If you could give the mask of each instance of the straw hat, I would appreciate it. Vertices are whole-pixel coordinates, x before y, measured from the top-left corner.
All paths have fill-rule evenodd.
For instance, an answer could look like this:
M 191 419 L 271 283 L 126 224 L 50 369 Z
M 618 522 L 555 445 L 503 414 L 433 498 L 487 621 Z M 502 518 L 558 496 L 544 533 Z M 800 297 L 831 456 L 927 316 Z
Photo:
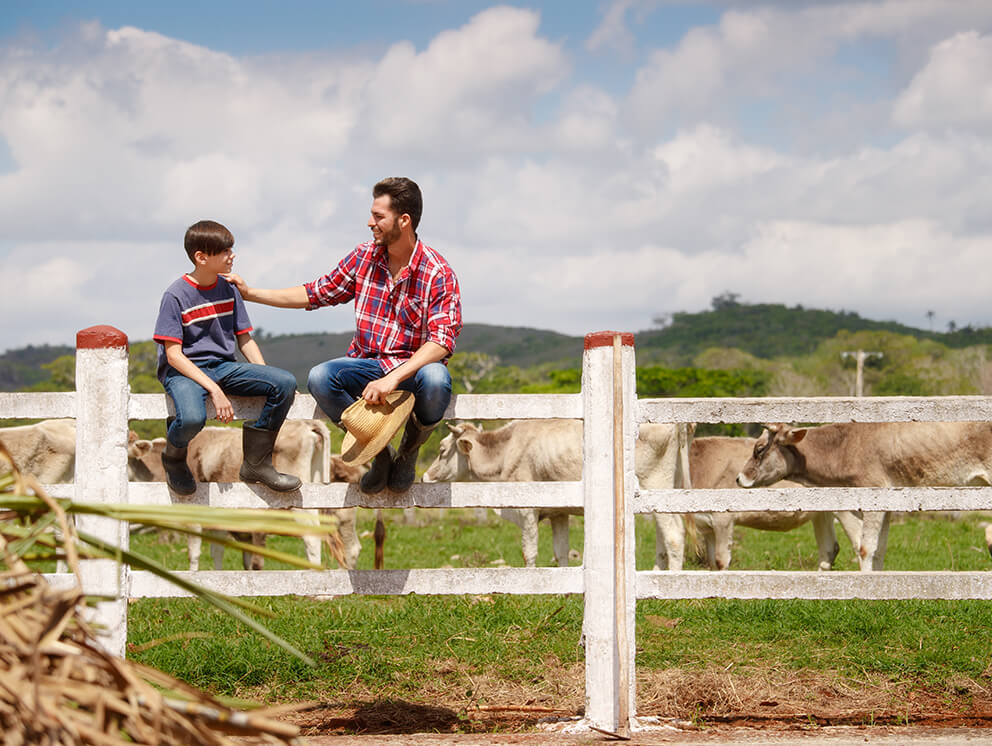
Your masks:
M 361 465 L 366 463 L 386 447 L 409 416 L 414 405 L 414 397 L 411 392 L 399 390 L 388 393 L 383 403 L 372 404 L 360 398 L 342 412 L 341 423 L 347 431 L 342 443 L 341 457 L 346 463 Z

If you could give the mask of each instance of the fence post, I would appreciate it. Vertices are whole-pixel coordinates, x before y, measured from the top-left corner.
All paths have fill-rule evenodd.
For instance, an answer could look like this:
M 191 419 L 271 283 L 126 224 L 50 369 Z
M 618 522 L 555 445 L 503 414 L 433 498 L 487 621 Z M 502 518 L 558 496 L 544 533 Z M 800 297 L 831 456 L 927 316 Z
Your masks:
M 634 341 L 631 333 L 599 332 L 585 336 L 582 379 L 584 423 L 583 453 L 584 513 L 584 632 L 586 665 L 586 720 L 593 726 L 619 734 L 627 734 L 635 711 L 634 627 L 635 594 L 634 525 L 631 500 L 634 484 L 634 443 L 636 436 L 634 417 Z M 616 463 L 614 444 L 615 425 L 622 432 L 621 463 Z
M 77 406 L 76 424 L 75 500 L 95 503 L 127 503 L 127 456 L 129 388 L 128 379 L 128 339 L 124 333 L 110 326 L 94 326 L 77 332 L 76 375 Z M 99 602 L 89 620 L 103 627 L 107 635 L 100 641 L 109 653 L 124 658 L 126 639 L 127 590 L 129 579 L 127 566 L 112 559 L 82 560 L 80 569 L 82 589 L 88 594 L 112 596 L 117 600 Z M 76 521 L 78 530 L 95 536 L 112 545 L 126 549 L 129 545 L 128 526 L 113 520 L 91 516 L 79 516 Z

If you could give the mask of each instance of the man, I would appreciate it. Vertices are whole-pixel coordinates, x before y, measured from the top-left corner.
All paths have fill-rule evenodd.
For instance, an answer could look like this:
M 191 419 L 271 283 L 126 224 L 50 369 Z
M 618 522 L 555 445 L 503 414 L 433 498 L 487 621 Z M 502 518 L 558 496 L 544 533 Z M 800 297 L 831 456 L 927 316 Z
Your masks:
M 457 277 L 444 258 L 420 240 L 417 233 L 422 211 L 422 198 L 419 186 L 408 178 L 392 177 L 375 184 L 369 224 L 373 240 L 356 246 L 330 273 L 304 285 L 280 289 L 249 288 L 239 275 L 228 276 L 245 300 L 284 308 L 315 308 L 355 301 L 356 333 L 345 356 L 315 366 L 309 373 L 308 388 L 328 417 L 341 427 L 342 412 L 360 398 L 371 405 L 387 404 L 386 396 L 397 390 L 411 391 L 415 402 L 397 452 L 388 445 L 379 452 L 359 486 L 370 495 L 387 487 L 396 492 L 406 491 L 414 480 L 418 451 L 443 416 L 451 397 L 451 379 L 446 366 L 461 328 L 461 301 Z

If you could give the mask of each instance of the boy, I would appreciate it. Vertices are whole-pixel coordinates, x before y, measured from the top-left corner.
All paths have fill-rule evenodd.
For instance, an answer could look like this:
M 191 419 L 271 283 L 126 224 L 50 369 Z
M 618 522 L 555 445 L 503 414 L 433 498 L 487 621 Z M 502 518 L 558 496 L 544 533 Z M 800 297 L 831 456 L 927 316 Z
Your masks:
M 276 471 L 271 462 L 275 439 L 295 397 L 296 383 L 293 373 L 266 365 L 260 350 L 250 333 L 252 329 L 240 292 L 219 274 L 232 271 L 234 237 L 227 228 L 215 221 L 202 220 L 187 228 L 184 247 L 195 268 L 172 283 L 163 294 L 153 339 L 160 344 L 158 376 L 175 407 L 175 417 L 167 418 L 167 442 L 162 457 L 169 487 L 181 496 L 193 494 L 197 486 L 187 464 L 187 445 L 206 423 L 206 398 L 210 396 L 219 421 L 231 422 L 234 410 L 226 394 L 267 397 L 261 413 L 255 423 L 243 425 L 243 460 L 239 477 L 246 482 L 260 482 L 276 491 L 290 491 L 300 487 L 301 479 Z M 237 362 L 235 356 L 236 344 L 248 362 Z

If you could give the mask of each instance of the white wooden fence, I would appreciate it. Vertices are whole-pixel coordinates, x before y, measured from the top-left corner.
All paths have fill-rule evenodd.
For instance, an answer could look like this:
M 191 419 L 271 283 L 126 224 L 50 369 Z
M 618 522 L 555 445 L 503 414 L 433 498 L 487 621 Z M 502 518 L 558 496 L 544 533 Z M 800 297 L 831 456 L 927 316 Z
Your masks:
M 583 509 L 585 518 L 583 566 L 560 568 L 488 568 L 357 571 L 200 571 L 195 581 L 232 595 L 451 594 L 583 594 L 586 667 L 586 723 L 607 730 L 624 733 L 635 720 L 634 613 L 637 599 L 734 598 L 992 599 L 992 574 L 980 572 L 636 572 L 634 561 L 634 513 L 757 510 L 980 510 L 992 507 L 992 488 L 684 490 L 639 490 L 634 475 L 634 442 L 640 422 L 749 422 L 936 421 L 992 420 L 992 397 L 874 398 L 636 399 L 633 335 L 601 331 L 585 337 L 581 395 L 462 395 L 453 398 L 446 419 L 570 418 L 584 420 L 584 468 L 581 482 L 416 484 L 407 494 L 367 496 L 349 484 L 305 484 L 294 493 L 278 494 L 258 484 L 199 484 L 192 502 L 228 507 L 551 507 Z M 75 417 L 78 426 L 75 484 L 48 486 L 52 495 L 88 501 L 152 504 L 171 503 L 171 495 L 163 483 L 127 483 L 127 420 L 164 418 L 168 414 L 166 396 L 130 394 L 127 382 L 127 337 L 110 326 L 83 329 L 77 336 L 76 393 L 0 393 L 0 418 Z M 109 627 L 108 649 L 122 656 L 125 649 L 127 599 L 185 595 L 146 571 L 132 571 L 109 560 L 85 561 L 81 579 L 86 592 L 120 599 L 98 605 L 97 618 Z M 105 519 L 80 518 L 81 528 L 123 547 L 128 545 L 128 529 Z M 322 417 L 311 396 L 298 394 L 289 418 Z M 260 400 L 235 399 L 236 417 L 253 419 L 261 409 Z M 56 586 L 71 583 L 71 576 L 47 575 Z

